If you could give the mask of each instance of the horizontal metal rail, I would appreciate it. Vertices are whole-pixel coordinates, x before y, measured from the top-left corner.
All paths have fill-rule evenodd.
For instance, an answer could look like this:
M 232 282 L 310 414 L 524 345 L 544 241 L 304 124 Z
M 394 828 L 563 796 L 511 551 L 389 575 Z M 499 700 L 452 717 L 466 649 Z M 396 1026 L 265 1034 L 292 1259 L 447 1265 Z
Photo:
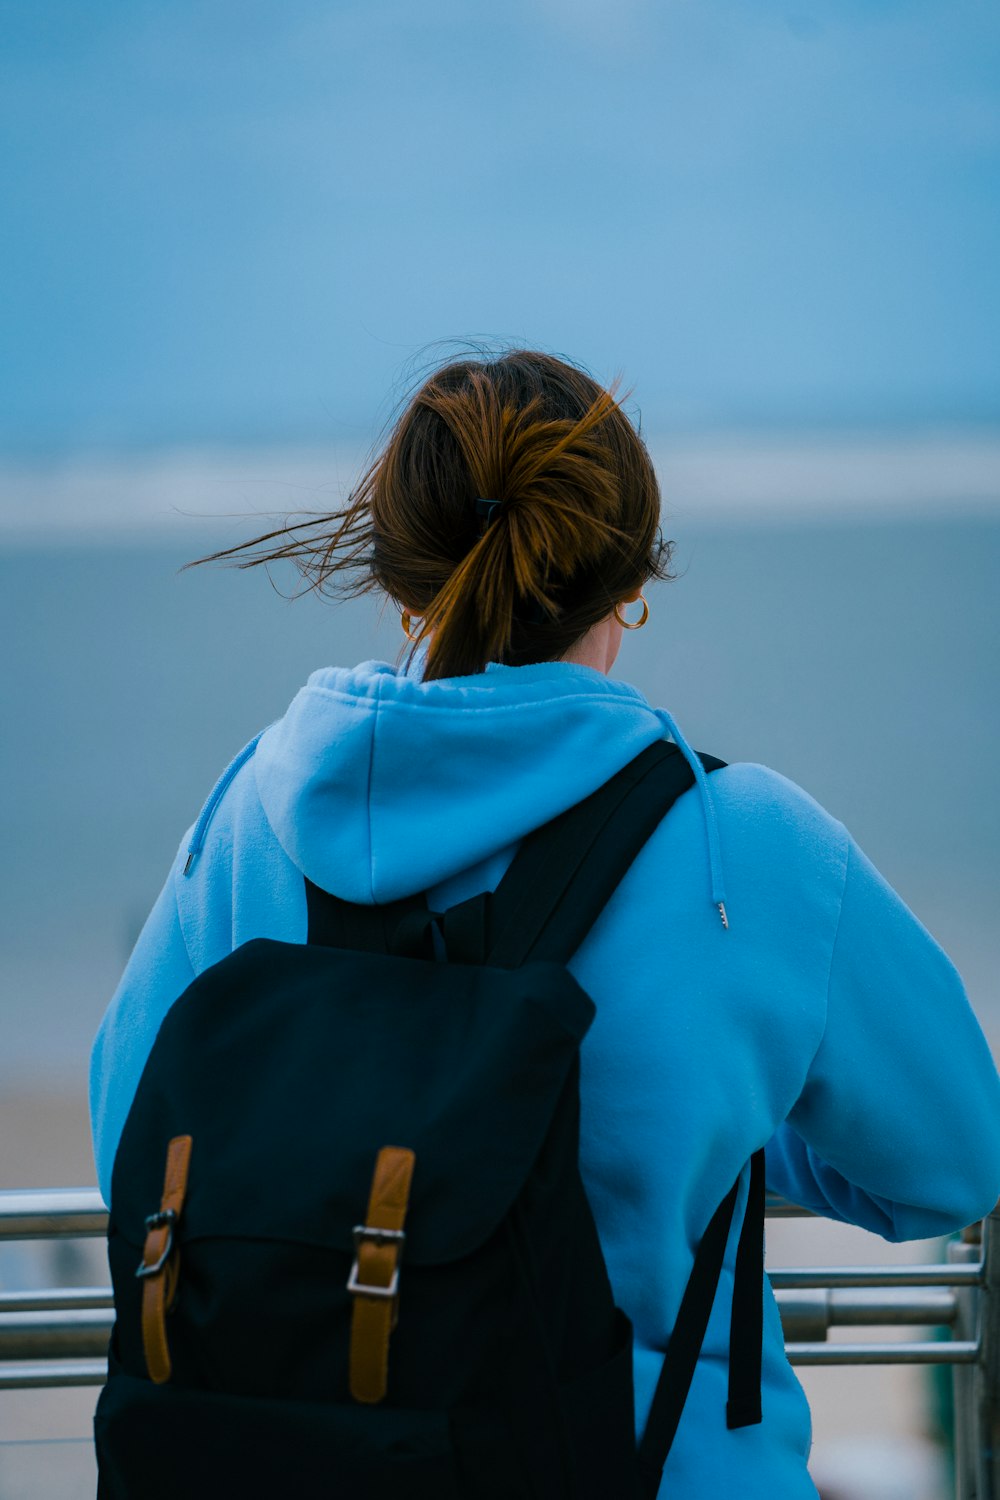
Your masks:
M 837 1326 L 955 1328 L 961 1320 L 961 1299 L 982 1289 L 985 1268 L 978 1256 L 973 1262 L 908 1266 L 774 1268 L 769 1274 L 781 1314 L 789 1360 L 798 1365 L 900 1364 L 971 1364 L 981 1357 L 981 1341 L 973 1337 L 855 1343 L 826 1342 L 827 1330 Z M 114 1319 L 110 1287 L 86 1287 L 0 1293 L 0 1389 L 103 1383 L 106 1375 L 104 1356 Z M 56 1239 L 103 1235 L 107 1229 L 107 1210 L 95 1188 L 0 1192 L 0 1240 Z M 806 1215 L 808 1211 L 769 1197 L 768 1210 L 770 1216 Z
M 34 1291 L 0 1292 L 0 1315 L 12 1313 L 71 1311 L 100 1309 L 105 1310 L 113 1308 L 113 1295 L 110 1287 L 91 1287 L 87 1288 L 62 1288 Z
M 70 1312 L 25 1312 L 0 1314 L 0 1360 L 11 1361 L 49 1358 L 60 1359 L 106 1356 L 113 1322 L 113 1312 L 101 1310 L 83 1310 Z
M 6 1364 L 0 1364 L 0 1390 L 31 1390 L 72 1387 L 103 1386 L 107 1377 L 107 1359 L 96 1361 L 80 1361 L 62 1362 L 54 1360 Z
M 776 1297 L 786 1342 L 813 1342 L 825 1339 L 830 1327 L 952 1327 L 959 1317 L 958 1299 L 953 1291 L 918 1287 L 901 1289 L 848 1291 L 818 1288 L 801 1292 L 777 1292 Z
M 827 1354 L 816 1356 L 815 1347 L 825 1340 L 828 1328 L 839 1326 L 951 1326 L 957 1318 L 956 1299 L 932 1290 L 921 1296 L 915 1293 L 898 1300 L 882 1295 L 875 1300 L 819 1291 L 806 1297 L 780 1295 L 777 1300 L 792 1363 L 903 1363 L 956 1363 L 970 1358 L 968 1341 L 944 1341 L 931 1345 L 910 1341 L 890 1344 L 824 1345 Z M 10 1294 L 0 1301 L 0 1362 L 44 1359 L 88 1358 L 105 1354 L 113 1323 L 110 1293 L 88 1288 L 78 1295 L 68 1290 L 43 1294 Z
M 939 1287 L 977 1286 L 983 1283 L 983 1268 L 981 1264 L 930 1264 L 877 1267 L 842 1267 L 774 1268 L 767 1272 L 774 1290 L 796 1290 L 819 1287 L 840 1288 Z
M 0 1240 L 17 1240 L 103 1236 L 107 1228 L 107 1210 L 98 1191 L 93 1188 L 10 1191 L 0 1192 Z
M 978 1363 L 981 1353 L 980 1341 L 946 1340 L 946 1341 L 883 1343 L 790 1343 L 785 1347 L 791 1365 L 806 1366 L 929 1364 L 961 1365 Z
M 57 1319 L 49 1314 L 19 1314 L 10 1319 L 0 1314 L 0 1379 L 9 1376 L 8 1384 L 17 1384 L 15 1365 L 23 1361 L 55 1360 L 64 1361 L 105 1356 L 114 1318 L 108 1312 L 84 1312 Z M 844 1343 L 797 1339 L 794 1334 L 785 1347 L 791 1364 L 950 1364 L 972 1362 L 978 1357 L 979 1343 L 963 1340 Z M 93 1371 L 93 1383 L 102 1383 L 106 1375 L 106 1356 Z

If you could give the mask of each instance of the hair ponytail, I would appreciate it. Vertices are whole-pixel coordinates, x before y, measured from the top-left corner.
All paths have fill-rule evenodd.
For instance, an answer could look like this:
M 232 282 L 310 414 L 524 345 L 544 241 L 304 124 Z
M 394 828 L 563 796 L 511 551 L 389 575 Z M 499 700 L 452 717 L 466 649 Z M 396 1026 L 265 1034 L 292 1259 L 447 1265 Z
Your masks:
M 377 587 L 422 621 L 415 642 L 428 641 L 424 679 L 480 673 L 490 660 L 518 664 L 559 657 L 620 601 L 653 577 L 668 577 L 670 549 L 659 534 L 659 488 L 645 447 L 611 391 L 565 361 L 530 351 L 513 351 L 496 359 L 458 361 L 436 372 L 416 393 L 342 511 L 284 528 L 214 556 L 247 567 L 283 558 L 295 561 L 311 589 L 356 595 Z M 485 518 L 477 499 L 497 502 Z
M 528 629 L 560 628 L 560 586 L 583 569 L 596 567 L 609 546 L 628 544 L 615 526 L 617 487 L 604 446 L 593 432 L 618 407 L 611 393 L 602 391 L 578 419 L 546 417 L 539 396 L 520 408 L 500 403 L 494 385 L 482 371 L 471 371 L 467 385 L 459 392 L 434 390 L 418 398 L 446 424 L 467 467 L 474 488 L 498 506 L 477 540 L 424 613 L 422 633 L 432 636 L 424 668 L 428 678 L 477 672 L 489 660 L 503 661 L 509 658 L 517 622 Z M 617 601 L 604 597 L 598 619 Z

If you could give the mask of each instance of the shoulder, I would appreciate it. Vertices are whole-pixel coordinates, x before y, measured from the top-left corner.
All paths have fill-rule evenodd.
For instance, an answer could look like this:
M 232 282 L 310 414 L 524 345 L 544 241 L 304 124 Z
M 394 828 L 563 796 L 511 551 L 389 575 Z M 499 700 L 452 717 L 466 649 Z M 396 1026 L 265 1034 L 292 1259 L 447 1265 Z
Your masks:
M 752 829 L 761 836 L 792 838 L 819 847 L 836 846 L 846 852 L 849 836 L 845 827 L 803 788 L 777 771 L 758 763 L 738 762 L 723 767 L 711 776 L 710 782 L 713 798 L 721 815 L 733 824 Z
M 831 918 L 835 918 L 843 895 L 852 841 L 846 827 L 800 786 L 767 766 L 751 763 L 734 763 L 711 774 L 709 784 L 718 819 L 723 858 L 729 871 L 748 882 L 764 884 L 790 903 L 818 900 Z

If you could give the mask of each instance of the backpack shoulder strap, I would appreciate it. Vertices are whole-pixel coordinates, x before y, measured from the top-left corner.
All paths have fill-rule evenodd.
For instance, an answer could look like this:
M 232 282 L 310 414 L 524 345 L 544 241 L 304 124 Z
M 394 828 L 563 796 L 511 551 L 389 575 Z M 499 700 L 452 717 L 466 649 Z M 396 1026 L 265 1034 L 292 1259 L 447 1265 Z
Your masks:
M 661 740 L 649 746 L 591 795 L 525 837 L 495 893 L 480 893 L 440 914 L 429 913 L 423 893 L 385 906 L 363 907 L 340 900 L 305 880 L 308 905 L 308 942 L 379 952 L 395 952 L 430 957 L 429 930 L 432 921 L 439 924 L 450 961 L 513 968 L 530 959 L 566 963 L 579 946 L 635 857 L 678 797 L 694 783 L 693 773 L 675 744 Z M 708 772 L 726 763 L 703 754 L 700 759 Z
M 740 1184 L 738 1179 L 713 1216 L 697 1248 L 692 1269 L 670 1337 L 638 1454 L 643 1500 L 656 1500 L 662 1474 L 689 1392 L 719 1285 Z M 727 1427 L 731 1429 L 758 1424 L 762 1421 L 761 1403 L 765 1190 L 765 1151 L 757 1150 L 750 1159 L 748 1195 L 737 1248 L 730 1327 Z
M 428 918 L 425 896 L 420 894 L 387 904 L 367 906 L 347 902 L 319 888 L 304 876 L 308 919 L 307 942 L 311 945 L 330 946 L 377 953 L 392 952 L 396 933 L 404 921 L 419 923 L 421 938 Z
M 679 796 L 694 783 L 693 773 L 675 744 L 661 740 L 648 747 L 594 793 L 525 838 L 489 903 L 487 962 L 500 967 L 515 967 L 528 960 L 569 961 L 637 854 Z M 725 765 L 713 757 L 700 757 L 708 772 Z

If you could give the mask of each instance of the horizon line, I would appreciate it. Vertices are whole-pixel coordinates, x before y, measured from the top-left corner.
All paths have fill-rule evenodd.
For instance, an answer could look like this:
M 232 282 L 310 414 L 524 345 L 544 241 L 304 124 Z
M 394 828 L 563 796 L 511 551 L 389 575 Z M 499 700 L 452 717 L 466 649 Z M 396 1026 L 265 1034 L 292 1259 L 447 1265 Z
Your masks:
M 660 481 L 665 519 L 695 523 L 701 519 L 883 519 L 1000 510 L 1000 430 L 923 429 L 918 432 L 769 433 L 732 430 L 725 433 L 650 437 L 646 441 Z M 41 461 L 12 461 L 0 454 L 0 541 L 14 542 L 61 528 L 68 541 L 154 535 L 167 539 L 286 512 L 330 513 L 341 505 L 367 454 L 359 445 L 280 444 L 257 447 L 197 444 L 136 451 L 78 452 Z

